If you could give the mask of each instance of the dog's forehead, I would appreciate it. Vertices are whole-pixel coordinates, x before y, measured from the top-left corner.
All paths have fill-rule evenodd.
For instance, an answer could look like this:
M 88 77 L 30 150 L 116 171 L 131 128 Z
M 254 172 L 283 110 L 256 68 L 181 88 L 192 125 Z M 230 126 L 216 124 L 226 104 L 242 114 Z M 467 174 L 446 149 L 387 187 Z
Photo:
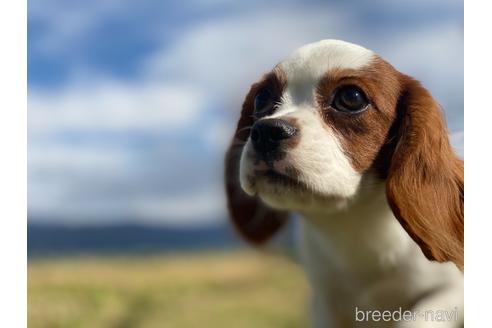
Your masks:
M 298 49 L 291 55 L 277 66 L 285 73 L 288 83 L 317 81 L 331 71 L 337 69 L 358 69 L 371 64 L 372 60 L 374 59 L 375 55 L 372 51 L 358 45 L 338 40 L 324 40 L 314 43 L 308 44 Z

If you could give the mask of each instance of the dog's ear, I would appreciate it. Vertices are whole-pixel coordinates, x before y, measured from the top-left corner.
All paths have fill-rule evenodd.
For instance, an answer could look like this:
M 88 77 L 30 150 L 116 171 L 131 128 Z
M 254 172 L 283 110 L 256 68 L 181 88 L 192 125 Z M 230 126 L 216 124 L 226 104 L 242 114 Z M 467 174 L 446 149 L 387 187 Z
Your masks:
M 258 245 L 262 244 L 272 237 L 285 223 L 289 213 L 271 209 L 264 204 L 258 197 L 252 197 L 246 194 L 242 189 L 239 182 L 240 166 L 240 160 L 243 148 L 248 139 L 250 132 L 250 127 L 254 124 L 253 111 L 253 106 L 254 98 L 261 83 L 256 83 L 251 88 L 243 104 L 240 118 L 232 141 L 225 158 L 225 181 L 229 214 L 235 227 L 244 238 L 253 244 Z
M 417 80 L 402 75 L 402 88 L 398 105 L 398 112 L 396 144 L 389 168 L 386 186 L 387 197 L 394 214 L 408 233 L 420 246 L 427 258 L 441 262 L 452 261 L 463 271 L 464 261 L 464 182 L 463 161 L 458 158 L 450 144 L 447 128 L 441 108 L 431 95 Z

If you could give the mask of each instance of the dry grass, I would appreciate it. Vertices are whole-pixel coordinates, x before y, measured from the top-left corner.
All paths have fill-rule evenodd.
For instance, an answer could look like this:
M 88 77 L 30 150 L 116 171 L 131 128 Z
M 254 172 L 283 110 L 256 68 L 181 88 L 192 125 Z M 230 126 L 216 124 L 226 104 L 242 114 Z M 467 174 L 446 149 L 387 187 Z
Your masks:
M 84 258 L 36 261 L 28 263 L 28 327 L 116 327 L 120 328 L 141 327 L 256 327 L 306 327 L 307 285 L 299 267 L 282 257 L 250 252 L 234 252 L 176 256 Z

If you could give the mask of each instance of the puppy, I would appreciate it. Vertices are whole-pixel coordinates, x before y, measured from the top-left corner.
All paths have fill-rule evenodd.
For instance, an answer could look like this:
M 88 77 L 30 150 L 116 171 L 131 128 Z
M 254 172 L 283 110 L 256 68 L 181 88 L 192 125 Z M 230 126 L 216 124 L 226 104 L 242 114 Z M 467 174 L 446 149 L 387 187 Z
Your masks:
M 440 107 L 426 89 L 416 80 L 399 72 L 387 62 L 368 49 L 338 40 L 324 40 L 300 48 L 251 87 L 245 99 L 233 141 L 226 155 L 226 188 L 230 215 L 237 229 L 247 240 L 256 245 L 263 244 L 283 226 L 290 210 L 301 214 L 298 235 L 301 261 L 310 282 L 313 294 L 313 326 L 318 327 L 388 326 L 407 327 L 455 327 L 463 325 L 463 204 L 464 196 L 463 163 L 455 154 L 449 142 L 446 124 Z

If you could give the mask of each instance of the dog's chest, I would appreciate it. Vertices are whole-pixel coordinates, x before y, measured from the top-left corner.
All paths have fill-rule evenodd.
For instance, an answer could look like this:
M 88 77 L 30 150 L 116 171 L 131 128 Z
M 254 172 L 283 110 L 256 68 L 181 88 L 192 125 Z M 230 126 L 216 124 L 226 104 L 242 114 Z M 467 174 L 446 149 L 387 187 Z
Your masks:
M 413 281 L 412 272 L 416 272 L 428 263 L 418 247 L 410 238 L 389 211 L 379 214 L 389 216 L 375 218 L 368 215 L 356 219 L 352 218 L 332 216 L 328 218 L 331 222 L 324 222 L 317 218 L 301 218 L 298 231 L 300 253 L 303 266 L 311 285 L 313 294 L 313 315 L 316 321 L 326 324 L 335 324 L 352 319 L 356 308 L 363 309 L 392 309 L 400 307 L 407 308 L 425 286 L 417 279 Z M 341 223 L 336 220 L 347 220 Z M 335 321 L 330 323 L 329 319 Z

